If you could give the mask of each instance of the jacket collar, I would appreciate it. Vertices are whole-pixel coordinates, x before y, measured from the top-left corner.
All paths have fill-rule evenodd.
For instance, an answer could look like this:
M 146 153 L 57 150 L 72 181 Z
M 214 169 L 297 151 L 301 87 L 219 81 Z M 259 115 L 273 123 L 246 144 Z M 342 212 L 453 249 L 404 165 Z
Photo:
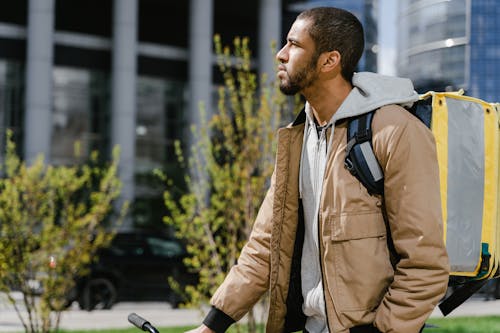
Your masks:
M 299 125 L 304 124 L 306 120 L 306 116 L 305 107 L 304 107 L 297 116 L 295 120 L 292 124 L 292 127 L 295 126 Z

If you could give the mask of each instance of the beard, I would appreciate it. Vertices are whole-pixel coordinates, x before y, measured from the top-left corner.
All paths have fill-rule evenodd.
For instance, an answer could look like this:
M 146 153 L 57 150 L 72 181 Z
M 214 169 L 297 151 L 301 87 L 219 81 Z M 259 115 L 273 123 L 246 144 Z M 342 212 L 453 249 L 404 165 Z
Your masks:
M 300 68 L 294 73 L 290 74 L 286 71 L 287 77 L 281 81 L 279 87 L 281 92 L 286 95 L 293 95 L 312 85 L 312 83 L 317 79 L 317 74 L 315 70 L 318 57 L 314 55 L 311 60 L 304 67 Z

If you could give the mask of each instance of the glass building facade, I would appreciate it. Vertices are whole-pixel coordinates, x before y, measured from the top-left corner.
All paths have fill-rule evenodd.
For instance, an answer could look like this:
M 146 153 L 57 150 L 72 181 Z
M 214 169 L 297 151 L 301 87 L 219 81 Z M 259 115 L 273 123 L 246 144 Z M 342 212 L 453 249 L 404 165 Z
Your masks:
M 220 34 L 224 44 L 231 44 L 235 36 L 249 37 L 251 48 L 255 57 L 256 71 L 262 68 L 273 71 L 274 57 L 266 52 L 272 40 L 280 42 L 283 27 L 289 25 L 284 19 L 290 0 L 258 0 L 239 2 L 228 0 L 197 0 L 175 1 L 139 0 L 19 0 L 1 2 L 0 7 L 0 147 L 4 147 L 6 130 L 11 129 L 20 154 L 29 161 L 33 154 L 45 154 L 45 160 L 52 164 L 71 164 L 79 161 L 74 156 L 75 142 L 79 143 L 81 153 L 88 155 L 95 150 L 107 159 L 113 147 L 120 145 L 121 156 L 120 175 L 123 184 L 122 197 L 131 203 L 131 218 L 123 227 L 163 226 L 162 217 L 166 214 L 162 195 L 165 188 L 153 175 L 153 169 L 174 170 L 174 175 L 182 179 L 184 175 L 179 171 L 174 150 L 174 141 L 188 142 L 189 126 L 197 115 L 199 102 L 203 101 L 208 109 L 216 104 L 213 96 L 220 79 L 214 74 L 217 70 L 212 45 L 213 34 Z M 38 83 L 41 76 L 46 78 L 43 83 Z M 125 100 L 131 103 L 118 103 Z
M 41 153 L 50 164 L 71 164 L 82 160 L 75 157 L 75 143 L 79 143 L 79 152 L 87 156 L 96 149 L 106 160 L 114 146 L 120 145 L 121 157 L 119 175 L 123 184 L 122 197 L 131 203 L 131 218 L 124 227 L 145 226 L 149 224 L 163 225 L 162 218 L 165 212 L 162 196 L 164 188 L 152 174 L 153 169 L 175 170 L 181 180 L 183 175 L 178 169 L 174 148 L 176 139 L 189 145 L 189 127 L 196 121 L 200 100 L 209 109 L 215 105 L 216 86 L 219 82 L 212 43 L 213 34 L 220 34 L 224 45 L 230 45 L 235 36 L 249 37 L 256 71 L 274 71 L 274 55 L 267 52 L 273 39 L 280 45 L 299 11 L 309 6 L 336 6 L 352 11 L 364 24 L 366 32 L 366 49 L 358 70 L 376 71 L 377 57 L 376 0 L 332 1 L 256 0 L 249 1 L 215 0 L 163 1 L 149 0 L 20 0 L 0 3 L 0 147 L 4 147 L 6 129 L 12 129 L 20 155 L 29 161 Z
M 5 141 L 6 129 L 8 128 L 12 131 L 14 139 L 18 146 L 22 145 L 22 132 L 24 101 L 24 65 L 19 61 L 3 59 L 5 60 L 0 60 L 0 139 L 1 147 L 5 147 Z M 3 161 L 3 154 L 0 154 L 1 161 Z
M 398 60 L 397 65 L 398 75 L 411 78 L 414 82 L 417 91 L 422 92 L 429 90 L 454 90 L 463 88 L 468 95 L 491 101 L 500 101 L 500 94 L 493 87 L 498 86 L 500 70 L 500 45 L 499 41 L 500 25 L 498 21 L 499 9 L 494 0 L 417 0 L 404 0 L 399 3 L 398 28 Z
M 470 0 L 469 6 L 470 10 L 470 43 L 469 58 L 470 58 L 468 87 L 470 95 L 494 102 L 500 102 L 500 4 L 494 0 Z

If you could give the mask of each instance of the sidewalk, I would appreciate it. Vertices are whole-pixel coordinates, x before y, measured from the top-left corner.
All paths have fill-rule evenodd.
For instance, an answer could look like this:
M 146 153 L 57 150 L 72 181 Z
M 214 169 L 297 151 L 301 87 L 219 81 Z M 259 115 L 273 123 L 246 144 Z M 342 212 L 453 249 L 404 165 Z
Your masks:
M 110 310 L 98 310 L 89 312 L 79 310 L 75 303 L 73 307 L 62 314 L 62 318 L 60 328 L 65 329 L 74 330 L 78 329 L 87 330 L 109 328 L 128 328 L 133 326 L 126 320 L 130 313 L 134 312 L 143 317 L 156 327 L 179 326 L 197 325 L 202 321 L 202 315 L 198 310 L 176 309 L 172 309 L 167 303 L 157 302 L 133 302 L 129 303 L 119 303 Z M 475 296 L 452 312 L 448 317 L 465 316 L 474 316 L 495 315 L 500 316 L 500 300 L 495 300 L 485 301 L 483 296 Z M 0 303 L 0 332 L 22 332 L 23 328 L 14 309 L 4 301 Z M 437 308 L 430 317 L 443 317 Z
M 197 310 L 179 309 L 172 309 L 168 303 L 160 302 L 145 302 L 143 303 L 137 302 L 125 303 L 118 303 L 110 310 L 96 310 L 91 312 L 79 310 L 77 305 L 75 304 L 68 310 L 62 313 L 60 328 L 71 330 L 88 330 L 108 328 L 127 328 L 134 327 L 128 321 L 128 316 L 132 311 L 150 321 L 155 327 L 178 326 L 195 325 L 201 322 L 202 318 L 201 312 Z M 24 329 L 13 307 L 4 303 L 0 303 L 0 332 L 23 332 Z

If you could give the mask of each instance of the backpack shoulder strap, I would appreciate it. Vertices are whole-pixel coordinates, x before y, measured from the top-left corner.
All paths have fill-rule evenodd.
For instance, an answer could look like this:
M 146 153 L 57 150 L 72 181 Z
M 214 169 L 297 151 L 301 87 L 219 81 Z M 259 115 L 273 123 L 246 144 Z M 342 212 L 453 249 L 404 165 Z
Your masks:
M 373 151 L 371 140 L 372 140 L 372 132 L 371 127 L 373 115 L 376 111 L 375 110 L 368 113 L 364 114 L 348 119 L 347 128 L 347 142 L 345 162 L 345 166 L 353 176 L 357 178 L 367 189 L 370 194 L 384 194 L 384 177 L 383 172 Z M 382 200 L 383 206 L 381 210 L 387 230 L 387 243 L 391 258 L 391 262 L 394 266 L 400 260 L 393 243 L 388 218 L 386 212 L 384 199 Z
M 373 116 L 376 110 L 348 119 L 347 130 L 347 143 L 345 161 L 345 166 L 353 176 L 357 178 L 367 189 L 370 194 L 378 194 L 383 195 L 384 185 L 384 175 L 372 148 L 372 134 L 371 125 Z

